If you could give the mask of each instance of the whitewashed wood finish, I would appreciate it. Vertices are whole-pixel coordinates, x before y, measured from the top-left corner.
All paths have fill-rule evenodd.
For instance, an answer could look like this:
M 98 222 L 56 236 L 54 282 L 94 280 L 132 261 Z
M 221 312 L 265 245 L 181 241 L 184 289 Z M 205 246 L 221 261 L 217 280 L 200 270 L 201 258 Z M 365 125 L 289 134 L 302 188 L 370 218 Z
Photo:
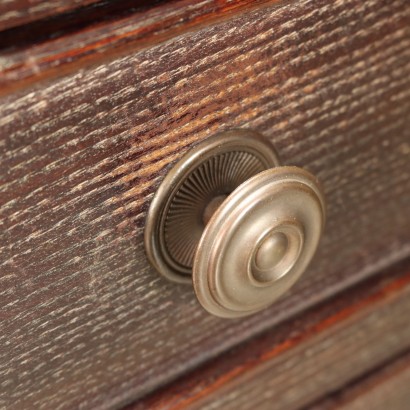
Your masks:
M 152 2 L 141 0 L 125 0 L 121 2 L 107 0 L 96 5 L 81 9 L 70 16 L 59 15 L 47 22 L 36 22 L 30 27 L 23 27 L 3 32 L 0 38 L 0 95 L 6 94 L 12 90 L 23 88 L 43 78 L 53 78 L 89 65 L 94 65 L 114 56 L 133 54 L 138 50 L 145 49 L 188 31 L 223 20 L 256 8 L 261 9 L 266 6 L 279 6 L 295 0 L 203 0 L 196 2 L 189 0 L 160 1 Z M 75 0 L 65 0 L 67 7 L 75 7 Z M 36 15 L 26 15 L 28 21 Z M 89 24 L 83 27 L 88 15 Z M 83 0 L 91 3 L 96 0 Z
M 334 391 L 322 400 L 312 404 L 308 408 L 311 410 L 368 410 L 366 409 L 379 410 L 391 409 L 398 410 L 407 410 L 410 399 L 410 352 L 408 349 L 393 360 L 354 380 L 342 389 Z
M 234 410 L 256 409 L 261 410 L 293 410 L 309 408 L 317 410 L 326 408 L 325 404 L 312 406 L 315 400 L 337 391 L 351 381 L 372 370 L 410 347 L 410 329 L 407 325 L 410 312 L 410 288 L 408 285 L 403 291 L 379 301 L 351 315 L 342 316 L 339 320 L 316 334 L 280 355 L 276 355 L 262 365 L 236 378 L 222 388 L 211 391 L 201 399 L 183 408 L 207 410 L 215 409 Z M 406 394 L 404 386 L 396 385 L 393 380 L 390 384 L 376 394 L 354 398 L 343 404 L 340 408 L 359 409 L 367 402 L 367 409 L 385 409 L 404 410 L 408 408 L 402 400 L 410 394 Z M 391 387 L 389 398 L 383 396 Z M 401 383 L 408 379 L 404 373 Z M 398 396 L 394 401 L 394 393 L 397 389 Z M 395 405 L 388 407 L 389 402 Z
M 55 14 L 66 12 L 71 10 L 98 1 L 96 0 L 15 0 L 0 0 L 0 30 L 4 30 L 10 28 L 39 19 L 48 17 Z
M 410 5 L 406 0 L 382 1 L 337 0 L 333 2 L 305 0 L 282 8 L 252 12 L 234 20 L 189 33 L 161 45 L 50 81 L 0 99 L 1 167 L 4 171 L 1 189 L 1 250 L 0 301 L 1 305 L 0 366 L 1 403 L 12 409 L 35 408 L 114 407 L 136 398 L 198 364 L 341 289 L 410 254 L 410 116 Z M 231 321 L 215 319 L 201 310 L 190 288 L 167 283 L 148 266 L 144 255 L 142 237 L 145 214 L 151 197 L 168 167 L 192 144 L 230 127 L 250 127 L 271 138 L 285 163 L 307 167 L 322 181 L 328 201 L 328 225 L 319 251 L 309 270 L 289 294 L 269 310 L 245 320 Z
M 386 380 L 380 381 L 370 386 L 365 386 L 368 388 L 362 394 L 357 393 L 337 407 L 341 410 L 368 410 L 366 409 L 379 410 L 391 409 L 398 410 L 406 410 L 409 408 L 410 398 L 410 366 L 407 361 L 407 367 L 401 367 L 398 371 L 394 372 L 395 369 L 391 369 L 393 374 L 387 375 Z

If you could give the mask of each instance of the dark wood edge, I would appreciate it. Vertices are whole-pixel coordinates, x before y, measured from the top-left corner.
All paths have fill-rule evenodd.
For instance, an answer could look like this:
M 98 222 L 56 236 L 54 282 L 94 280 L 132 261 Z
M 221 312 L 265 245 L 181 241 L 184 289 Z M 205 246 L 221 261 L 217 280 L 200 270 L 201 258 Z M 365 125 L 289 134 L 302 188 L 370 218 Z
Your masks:
M 187 409 L 198 400 L 215 392 L 242 375 L 251 371 L 277 356 L 296 347 L 316 335 L 348 319 L 354 315 L 366 309 L 373 309 L 378 304 L 383 304 L 395 295 L 400 294 L 403 289 L 410 286 L 410 259 L 406 259 L 393 267 L 361 283 L 355 287 L 347 289 L 339 294 L 280 325 L 246 342 L 168 385 L 161 388 L 125 408 L 126 410 L 139 409 Z
M 132 15 L 136 13 L 143 13 L 162 4 L 168 3 L 173 0 L 153 0 L 149 2 L 146 0 L 123 0 L 119 2 L 112 0 L 94 1 L 90 2 L 86 1 L 78 3 L 76 8 L 73 6 L 67 10 L 61 11 L 56 8 L 55 13 L 44 18 L 36 19 L 34 17 L 23 25 L 3 29 L 1 23 L 1 4 L 0 7 L 0 53 L 7 53 L 12 54 L 24 49 L 29 49 L 34 46 L 74 34 L 78 33 L 85 29 L 111 23 Z M 64 0 L 69 4 L 70 0 Z
M 35 44 L 31 43 L 21 47 L 7 48 L 0 52 L 0 95 L 12 92 L 42 79 L 57 76 L 61 76 L 85 66 L 97 64 L 102 61 L 140 50 L 169 39 L 191 30 L 261 7 L 288 4 L 290 0 L 239 0 L 234 2 L 227 0 L 208 0 L 199 4 L 188 0 L 178 0 L 157 4 L 149 8 L 138 9 L 130 16 L 119 18 L 113 21 L 104 21 L 84 27 L 80 30 L 55 38 L 45 40 Z
M 399 377 L 404 373 L 410 371 L 410 350 L 406 350 L 392 358 L 387 362 L 381 364 L 359 377 L 352 380 L 341 388 L 314 402 L 304 407 L 305 410 L 324 409 L 330 410 L 338 408 L 342 406 L 347 406 L 355 399 L 365 394 L 369 394 L 376 389 L 387 382 Z
M 81 8 L 85 6 L 97 3 L 100 0 L 81 0 L 81 2 L 74 0 L 67 0 L 56 2 L 44 0 L 36 0 L 29 3 L 25 0 L 15 0 L 10 2 L 0 2 L 0 30 L 4 30 L 15 27 L 52 16 L 59 13 L 63 13 Z M 49 3 L 45 7 L 44 3 Z M 43 3 L 41 7 L 39 6 Z

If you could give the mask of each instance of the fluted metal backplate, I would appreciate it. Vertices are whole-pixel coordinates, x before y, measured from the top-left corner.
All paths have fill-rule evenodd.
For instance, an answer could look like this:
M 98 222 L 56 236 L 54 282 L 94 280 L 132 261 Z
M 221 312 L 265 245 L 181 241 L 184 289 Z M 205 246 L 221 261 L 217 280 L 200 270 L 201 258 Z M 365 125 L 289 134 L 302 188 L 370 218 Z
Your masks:
M 165 221 L 165 242 L 168 251 L 173 260 L 189 274 L 197 246 L 205 226 L 205 211 L 215 198 L 228 196 L 235 188 L 254 175 L 263 171 L 265 167 L 261 160 L 252 153 L 241 151 L 233 151 L 211 157 L 201 164 L 185 179 L 171 201 Z
M 274 148 L 265 139 L 255 132 L 247 130 L 231 130 L 214 136 L 202 142 L 188 152 L 171 170 L 163 181 L 152 202 L 148 214 L 145 232 L 145 243 L 147 254 L 151 262 L 161 274 L 174 281 L 191 283 L 191 279 L 193 262 L 196 250 L 206 225 L 213 213 L 237 187 L 253 176 L 265 170 L 280 165 Z

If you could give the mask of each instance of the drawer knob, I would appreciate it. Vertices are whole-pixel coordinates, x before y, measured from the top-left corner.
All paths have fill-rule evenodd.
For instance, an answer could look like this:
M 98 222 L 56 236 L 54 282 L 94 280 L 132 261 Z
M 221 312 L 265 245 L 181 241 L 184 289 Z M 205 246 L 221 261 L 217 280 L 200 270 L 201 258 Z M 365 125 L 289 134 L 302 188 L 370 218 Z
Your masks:
M 207 311 L 219 317 L 234 318 L 252 314 L 270 305 L 291 287 L 305 270 L 317 248 L 325 221 L 325 204 L 323 194 L 314 176 L 301 168 L 290 166 L 279 166 L 278 156 L 270 143 L 257 133 L 247 130 L 231 130 L 217 135 L 202 142 L 189 151 L 168 173 L 154 196 L 148 213 L 145 232 L 145 245 L 147 254 L 154 267 L 164 276 L 173 281 L 193 284 L 198 300 Z

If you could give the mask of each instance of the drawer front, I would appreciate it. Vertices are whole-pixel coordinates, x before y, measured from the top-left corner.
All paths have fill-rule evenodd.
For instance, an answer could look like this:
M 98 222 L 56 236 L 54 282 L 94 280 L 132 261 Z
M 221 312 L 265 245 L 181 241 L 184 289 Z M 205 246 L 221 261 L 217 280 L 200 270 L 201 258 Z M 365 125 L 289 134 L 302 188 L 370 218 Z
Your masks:
M 407 384 L 410 366 L 410 329 L 406 324 L 410 309 L 410 258 L 397 264 L 338 294 L 236 347 L 130 405 L 127 410 L 199 409 L 278 410 L 359 408 L 407 410 L 410 393 Z
M 161 44 L 90 67 L 5 95 L 0 100 L 1 168 L 6 170 L 1 186 L 2 240 L 0 363 L 0 385 L 9 392 L 4 401 L 11 409 L 32 406 L 39 408 L 104 407 L 118 406 L 138 397 L 235 344 L 410 254 L 410 31 L 410 4 L 404 0 L 348 0 L 331 2 L 304 0 L 279 7 L 265 7 L 175 38 Z M 199 306 L 190 287 L 167 283 L 149 265 L 144 254 L 143 235 L 146 212 L 152 197 L 168 168 L 191 146 L 217 132 L 234 127 L 255 129 L 272 140 L 284 163 L 305 167 L 316 175 L 323 185 L 328 205 L 328 221 L 320 248 L 308 271 L 286 297 L 267 310 L 246 319 L 228 321 L 209 316 Z

